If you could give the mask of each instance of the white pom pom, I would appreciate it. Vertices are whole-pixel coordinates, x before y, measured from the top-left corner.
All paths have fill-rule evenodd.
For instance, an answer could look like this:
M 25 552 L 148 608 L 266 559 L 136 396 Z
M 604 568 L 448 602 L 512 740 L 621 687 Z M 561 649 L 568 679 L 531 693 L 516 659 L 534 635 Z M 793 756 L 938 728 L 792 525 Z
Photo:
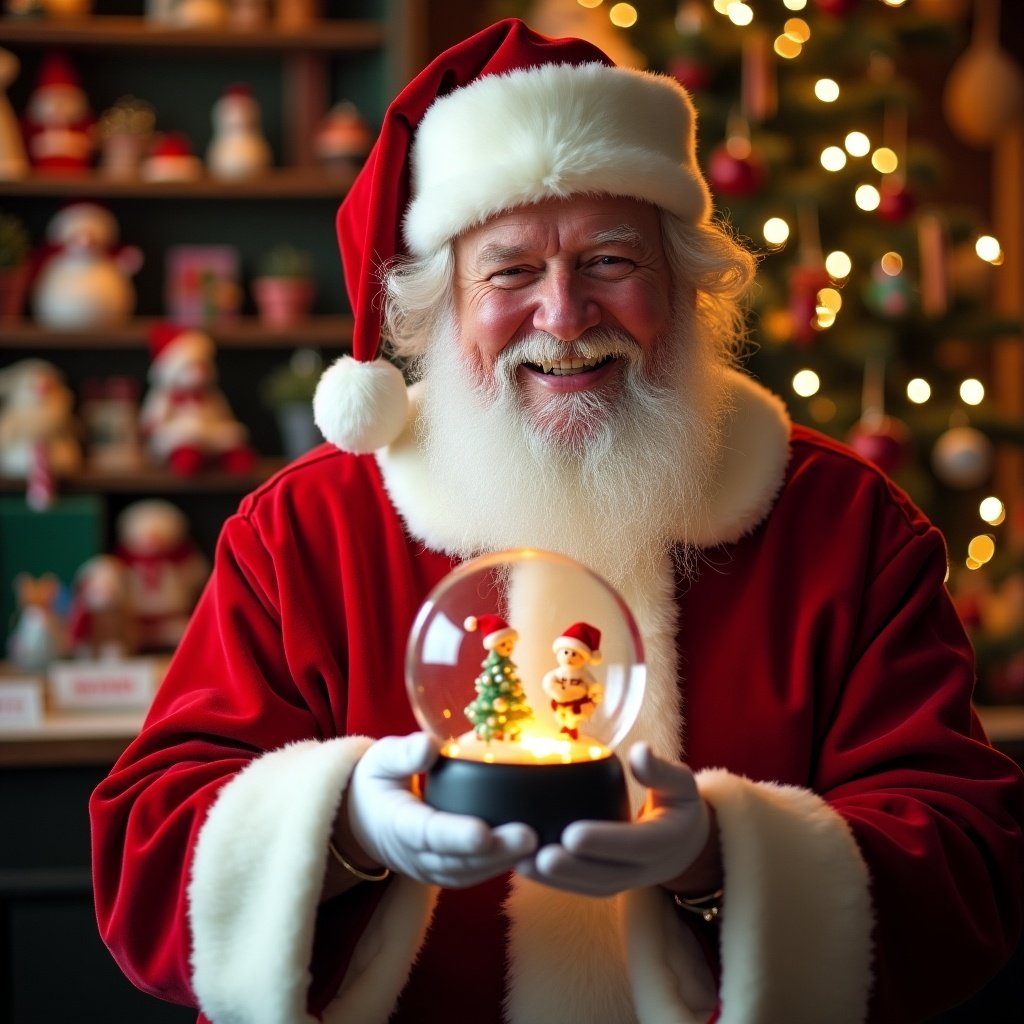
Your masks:
M 399 436 L 405 426 L 408 415 L 407 389 L 401 373 L 392 363 L 379 359 L 371 363 L 357 361 L 347 354 L 334 362 L 321 376 L 313 400 L 314 420 L 325 438 L 342 450 L 354 453 L 368 453 L 387 446 Z
M 474 616 L 468 616 L 464 621 L 464 628 L 469 632 L 475 632 L 478 626 L 478 619 Z

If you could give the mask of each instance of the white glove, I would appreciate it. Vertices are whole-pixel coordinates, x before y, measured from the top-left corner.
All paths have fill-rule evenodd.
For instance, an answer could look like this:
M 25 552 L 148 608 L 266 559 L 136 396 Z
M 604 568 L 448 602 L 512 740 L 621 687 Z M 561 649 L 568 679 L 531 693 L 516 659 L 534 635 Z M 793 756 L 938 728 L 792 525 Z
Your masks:
M 698 791 L 694 775 L 688 766 L 656 757 L 646 743 L 637 743 L 630 749 L 629 764 L 635 779 L 650 789 L 644 809 L 635 822 L 576 821 L 564 828 L 560 843 L 543 847 L 536 855 L 516 865 L 521 874 L 546 885 L 591 896 L 607 896 L 629 889 L 658 885 L 680 876 L 703 850 L 709 835 L 710 819 L 708 808 Z
M 450 888 L 468 887 L 503 873 L 536 849 L 538 840 L 534 831 L 524 824 L 512 823 L 492 828 L 479 818 L 434 810 L 411 792 L 411 777 L 430 768 L 438 756 L 438 748 L 426 733 L 416 733 L 403 737 L 386 737 L 375 742 L 357 763 L 348 787 L 348 814 L 353 837 L 368 857 L 396 872 L 423 882 Z

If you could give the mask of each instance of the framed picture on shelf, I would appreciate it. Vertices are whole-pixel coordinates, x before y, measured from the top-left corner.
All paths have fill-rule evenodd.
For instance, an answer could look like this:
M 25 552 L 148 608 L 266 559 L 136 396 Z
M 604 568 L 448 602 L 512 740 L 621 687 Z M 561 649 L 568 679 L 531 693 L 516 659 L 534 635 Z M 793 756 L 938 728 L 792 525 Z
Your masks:
M 167 249 L 165 297 L 168 316 L 178 325 L 192 327 L 207 327 L 233 320 L 238 316 L 242 300 L 240 272 L 241 261 L 238 248 L 228 245 L 178 245 Z

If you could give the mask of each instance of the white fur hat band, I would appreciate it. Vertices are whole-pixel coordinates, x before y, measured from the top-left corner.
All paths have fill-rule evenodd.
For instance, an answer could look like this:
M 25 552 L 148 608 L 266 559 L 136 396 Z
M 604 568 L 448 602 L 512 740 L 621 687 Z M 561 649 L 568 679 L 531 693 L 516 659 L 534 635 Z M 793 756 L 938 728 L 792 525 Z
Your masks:
M 582 65 L 548 64 L 480 78 L 434 101 L 416 131 L 411 154 L 413 197 L 404 221 L 405 242 L 415 255 L 428 254 L 467 229 L 502 211 L 544 200 L 582 193 L 627 196 L 648 201 L 692 223 L 707 220 L 711 209 L 710 196 L 696 160 L 694 108 L 686 91 L 668 76 L 590 63 Z

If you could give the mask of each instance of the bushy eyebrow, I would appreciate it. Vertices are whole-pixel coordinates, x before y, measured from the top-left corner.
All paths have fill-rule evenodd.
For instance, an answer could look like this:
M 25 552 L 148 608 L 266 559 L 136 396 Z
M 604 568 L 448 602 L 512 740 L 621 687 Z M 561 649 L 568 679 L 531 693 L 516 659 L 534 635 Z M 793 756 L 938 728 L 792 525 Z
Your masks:
M 624 245 L 631 248 L 638 249 L 642 247 L 642 238 L 636 228 L 629 224 L 620 225 L 597 233 L 591 239 L 591 245 Z M 482 246 L 477 259 L 486 264 L 512 262 L 522 257 L 528 251 L 525 246 L 504 244 L 493 242 Z

